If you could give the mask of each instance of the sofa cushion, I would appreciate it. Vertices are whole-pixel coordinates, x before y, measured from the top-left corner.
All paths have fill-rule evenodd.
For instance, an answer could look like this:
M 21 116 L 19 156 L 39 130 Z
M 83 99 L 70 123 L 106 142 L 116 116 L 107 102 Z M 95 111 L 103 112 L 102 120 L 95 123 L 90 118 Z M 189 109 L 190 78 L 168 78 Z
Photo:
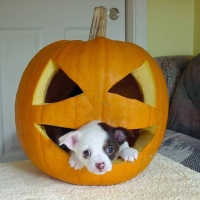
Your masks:
M 189 60 L 192 58 L 188 56 L 162 56 L 160 57 L 155 57 L 155 59 L 158 64 L 162 70 L 166 80 L 168 90 L 169 100 L 170 105 L 173 98 L 175 90 L 180 79 L 185 68 L 189 62 Z
M 164 156 L 169 158 L 189 168 L 198 172 L 200 172 L 200 140 L 197 139 L 178 132 L 170 130 L 166 130 L 165 136 L 162 144 L 158 152 L 159 153 Z
M 189 135 L 196 138 L 200 139 L 200 54 L 199 54 L 191 60 L 184 71 L 184 72 L 176 89 L 172 102 L 169 113 L 169 118 L 167 128 L 170 129 Z

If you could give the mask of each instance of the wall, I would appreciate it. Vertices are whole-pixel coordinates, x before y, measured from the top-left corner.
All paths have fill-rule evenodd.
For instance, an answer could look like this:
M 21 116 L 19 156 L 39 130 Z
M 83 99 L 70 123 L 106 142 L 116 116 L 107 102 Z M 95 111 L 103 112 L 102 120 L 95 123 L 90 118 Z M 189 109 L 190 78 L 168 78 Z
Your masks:
M 195 0 L 194 9 L 194 34 L 193 45 L 194 43 L 193 48 L 193 52 L 195 56 L 197 54 L 200 53 L 200 0 Z
M 196 53 L 198 44 L 193 47 L 193 35 L 196 41 L 199 34 L 200 29 L 198 28 L 195 29 L 195 35 L 194 32 L 194 3 L 200 5 L 199 0 L 148 0 L 148 18 L 147 49 L 149 53 L 153 56 L 172 55 L 193 55 L 194 47 Z M 199 10 L 197 12 L 197 8 L 195 8 L 195 14 L 196 12 L 195 18 L 198 17 L 198 21 L 196 18 L 195 20 L 195 24 L 199 24 L 200 17 Z

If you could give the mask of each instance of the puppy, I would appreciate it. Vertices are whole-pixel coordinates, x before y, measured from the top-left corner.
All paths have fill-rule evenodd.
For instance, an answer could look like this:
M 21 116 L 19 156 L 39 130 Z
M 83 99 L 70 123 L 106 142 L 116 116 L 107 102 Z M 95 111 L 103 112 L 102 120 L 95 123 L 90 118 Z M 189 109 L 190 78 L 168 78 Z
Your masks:
M 59 145 L 65 144 L 70 150 L 70 157 L 69 162 L 70 166 L 74 168 L 75 170 L 80 169 L 84 166 L 91 172 L 95 174 L 104 174 L 112 169 L 112 163 L 118 156 L 122 158 L 126 161 L 133 162 L 138 156 L 138 152 L 136 149 L 130 148 L 126 139 L 129 134 L 128 130 L 121 128 L 116 128 L 112 127 L 105 123 L 100 121 L 91 121 L 75 131 L 70 132 L 60 137 L 58 140 Z

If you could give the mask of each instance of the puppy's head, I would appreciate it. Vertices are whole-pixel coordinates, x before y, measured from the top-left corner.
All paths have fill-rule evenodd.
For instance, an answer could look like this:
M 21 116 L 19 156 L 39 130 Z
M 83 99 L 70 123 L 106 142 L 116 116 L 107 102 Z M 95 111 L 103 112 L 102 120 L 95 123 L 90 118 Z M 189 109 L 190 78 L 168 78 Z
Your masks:
M 119 145 L 123 143 L 128 135 L 128 130 L 121 128 L 116 128 L 112 127 L 105 123 L 98 121 L 92 121 L 75 131 L 70 132 L 63 136 L 59 138 L 59 144 L 65 144 L 70 150 L 74 151 L 79 160 L 83 163 L 90 172 L 97 174 L 104 174 L 112 169 L 112 161 L 116 159 L 118 156 L 119 149 Z

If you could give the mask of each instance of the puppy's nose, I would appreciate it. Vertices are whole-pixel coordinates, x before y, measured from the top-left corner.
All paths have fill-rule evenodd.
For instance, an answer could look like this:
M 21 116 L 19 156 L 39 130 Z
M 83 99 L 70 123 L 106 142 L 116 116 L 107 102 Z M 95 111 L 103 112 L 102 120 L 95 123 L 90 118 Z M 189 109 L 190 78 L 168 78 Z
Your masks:
M 105 163 L 103 162 L 101 163 L 97 163 L 95 164 L 96 168 L 100 170 L 104 169 Z

